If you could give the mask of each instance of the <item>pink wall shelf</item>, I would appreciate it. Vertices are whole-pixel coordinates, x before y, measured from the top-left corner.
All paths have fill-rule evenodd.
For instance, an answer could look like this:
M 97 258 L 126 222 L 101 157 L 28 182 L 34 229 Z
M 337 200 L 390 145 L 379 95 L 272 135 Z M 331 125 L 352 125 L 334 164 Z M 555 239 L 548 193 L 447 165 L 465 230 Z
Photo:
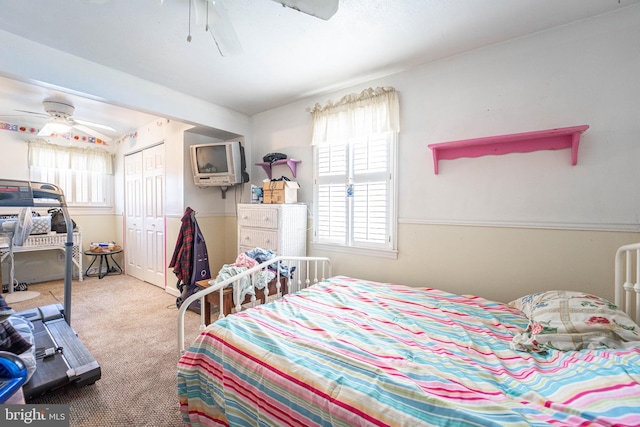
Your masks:
M 501 155 L 511 153 L 524 153 L 542 150 L 557 150 L 571 148 L 572 165 L 576 165 L 579 144 L 581 134 L 588 129 L 588 125 L 570 127 L 504 135 L 431 144 L 427 145 L 433 151 L 434 173 L 438 175 L 438 160 L 451 160 L 463 157 L 478 157 L 486 155 Z
M 291 159 L 284 159 L 278 160 L 272 163 L 266 162 L 261 162 L 254 164 L 263 168 L 269 179 L 273 178 L 272 177 L 272 166 L 277 165 L 287 164 L 293 175 L 293 177 L 296 177 L 297 171 L 297 164 L 302 162 L 301 160 Z

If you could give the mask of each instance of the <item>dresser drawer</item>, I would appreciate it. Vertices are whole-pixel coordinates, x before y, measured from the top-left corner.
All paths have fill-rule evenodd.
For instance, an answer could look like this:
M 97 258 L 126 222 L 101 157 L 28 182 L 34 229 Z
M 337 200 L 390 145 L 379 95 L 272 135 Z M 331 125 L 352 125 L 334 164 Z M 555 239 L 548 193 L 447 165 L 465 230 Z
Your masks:
M 298 204 L 237 204 L 237 245 L 239 253 L 247 252 L 255 248 L 274 251 L 277 255 L 292 256 L 302 256 L 306 255 L 307 207 L 304 203 Z
M 258 247 L 264 249 L 268 249 L 278 252 L 278 230 L 264 230 L 252 228 L 242 228 L 239 232 L 239 245 L 243 247 L 248 247 L 253 248 Z
M 278 209 L 276 208 L 255 209 L 249 208 L 240 208 L 238 212 L 238 225 L 242 227 L 250 227 L 269 228 L 276 229 L 278 226 Z

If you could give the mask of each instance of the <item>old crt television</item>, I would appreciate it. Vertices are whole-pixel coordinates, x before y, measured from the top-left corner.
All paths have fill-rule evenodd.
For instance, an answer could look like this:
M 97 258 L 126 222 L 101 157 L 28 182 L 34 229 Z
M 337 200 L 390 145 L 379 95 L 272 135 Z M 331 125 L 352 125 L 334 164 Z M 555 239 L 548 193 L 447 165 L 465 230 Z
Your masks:
M 215 186 L 229 186 L 243 183 L 249 181 L 249 177 L 246 171 L 246 166 L 244 150 L 240 141 L 224 141 L 190 145 L 190 153 L 192 169 L 195 184 L 200 187 Z

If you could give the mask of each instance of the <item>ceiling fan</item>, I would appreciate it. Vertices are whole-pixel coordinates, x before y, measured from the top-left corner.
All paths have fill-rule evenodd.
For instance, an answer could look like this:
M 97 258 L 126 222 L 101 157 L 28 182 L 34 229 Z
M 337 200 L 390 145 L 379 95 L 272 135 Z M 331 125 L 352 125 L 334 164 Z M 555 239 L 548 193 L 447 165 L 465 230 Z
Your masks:
M 224 7 L 224 0 L 189 0 L 189 32 L 187 38 L 188 43 L 192 41 L 191 28 L 192 9 L 196 9 L 194 13 L 197 16 L 204 16 L 206 20 L 205 30 L 210 33 L 221 56 L 230 56 L 238 54 L 242 51 L 240 43 Z M 337 12 L 339 5 L 339 0 L 272 0 L 275 2 L 295 10 L 324 20 L 328 20 Z M 86 3 L 98 4 L 100 5 L 110 2 L 110 0 L 82 0 Z M 204 12 L 200 10 L 203 6 L 207 9 Z M 161 5 L 165 0 L 160 0 Z
M 55 134 L 65 134 L 74 129 L 84 133 L 106 141 L 113 138 L 106 135 L 95 129 L 107 131 L 116 132 L 116 130 L 110 126 L 78 119 L 73 117 L 75 108 L 71 102 L 65 99 L 59 98 L 51 98 L 43 100 L 43 106 L 45 113 L 23 110 L 15 110 L 17 111 L 31 115 L 42 117 L 48 119 L 44 126 L 40 130 L 37 135 L 46 137 Z

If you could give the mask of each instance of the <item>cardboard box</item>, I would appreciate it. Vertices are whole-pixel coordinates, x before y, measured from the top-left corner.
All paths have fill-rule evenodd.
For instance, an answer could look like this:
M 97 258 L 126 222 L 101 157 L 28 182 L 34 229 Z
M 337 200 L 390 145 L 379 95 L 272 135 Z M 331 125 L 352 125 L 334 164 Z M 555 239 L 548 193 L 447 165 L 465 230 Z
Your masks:
M 297 192 L 299 188 L 298 183 L 291 181 L 283 181 L 275 181 L 263 182 L 263 203 L 268 204 L 297 203 Z

